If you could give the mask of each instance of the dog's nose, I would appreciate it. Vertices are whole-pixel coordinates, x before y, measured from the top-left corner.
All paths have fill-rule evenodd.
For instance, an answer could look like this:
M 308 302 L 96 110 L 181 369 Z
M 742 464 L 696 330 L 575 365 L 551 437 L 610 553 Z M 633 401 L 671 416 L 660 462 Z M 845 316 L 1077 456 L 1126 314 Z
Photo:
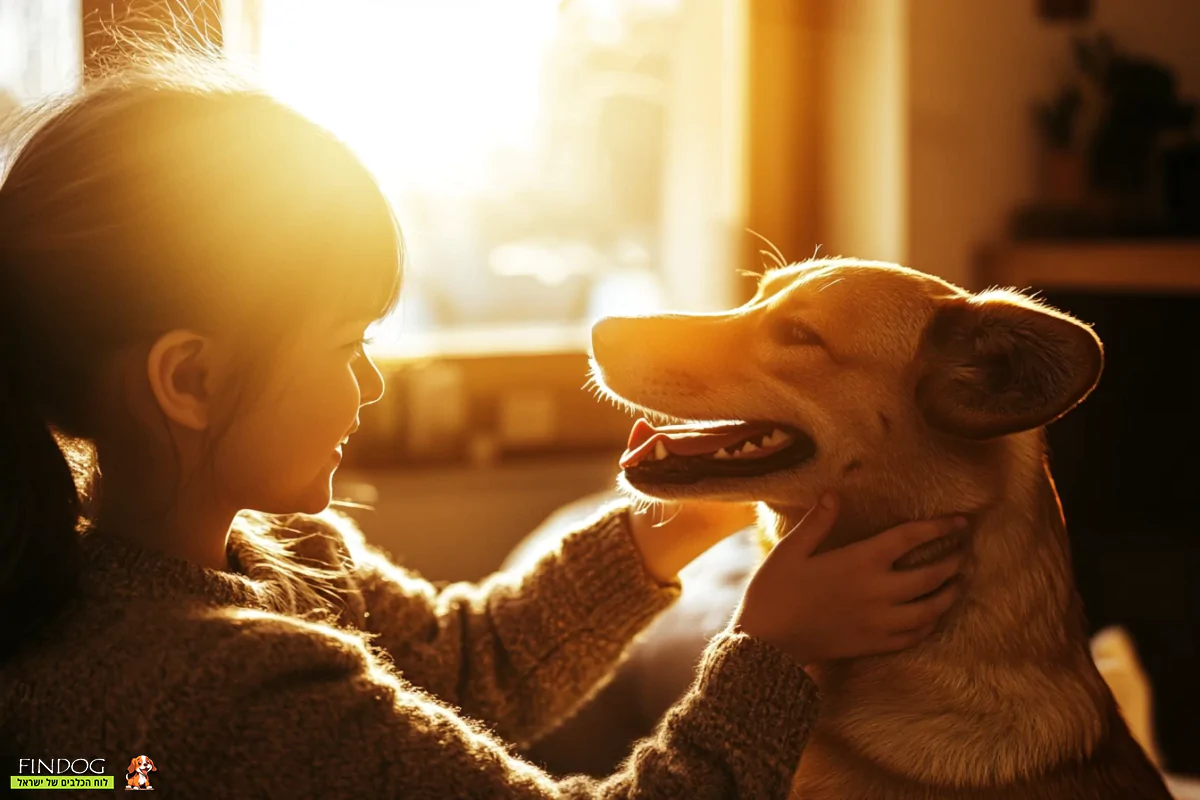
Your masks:
M 597 321 L 593 326 L 591 334 L 593 356 L 600 359 L 607 348 L 617 347 L 620 336 L 621 318 L 615 317 L 605 317 Z

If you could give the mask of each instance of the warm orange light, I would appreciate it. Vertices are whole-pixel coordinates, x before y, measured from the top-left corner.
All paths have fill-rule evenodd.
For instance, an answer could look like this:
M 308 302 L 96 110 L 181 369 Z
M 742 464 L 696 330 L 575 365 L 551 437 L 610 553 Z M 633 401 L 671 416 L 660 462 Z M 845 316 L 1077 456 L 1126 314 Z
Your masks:
M 444 194 L 476 191 L 492 182 L 488 175 L 501 151 L 509 162 L 529 156 L 538 113 L 543 46 L 552 37 L 558 0 L 386 0 L 342 0 L 334 5 L 325 0 L 269 0 L 263 4 L 260 74 L 268 89 L 345 140 L 365 160 L 391 194 L 418 189 Z

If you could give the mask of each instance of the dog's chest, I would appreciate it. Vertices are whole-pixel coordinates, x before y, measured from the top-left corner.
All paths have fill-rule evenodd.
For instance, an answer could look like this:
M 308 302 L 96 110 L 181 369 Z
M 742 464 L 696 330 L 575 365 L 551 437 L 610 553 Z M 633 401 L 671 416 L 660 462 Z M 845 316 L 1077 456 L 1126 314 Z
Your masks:
M 1159 775 L 1124 728 L 1114 729 L 1108 739 L 1091 758 L 1078 761 L 1069 760 L 1039 775 L 991 786 L 979 785 L 972 788 L 952 789 L 895 774 L 866 758 L 834 737 L 826 735 L 817 727 L 805 748 L 793 784 L 791 796 L 794 800 L 847 800 L 851 798 L 879 798 L 889 800 L 1065 800 L 1069 798 L 1096 798 L 1102 800 L 1171 800 Z M 893 746 L 908 749 L 920 744 L 910 739 L 898 739 Z

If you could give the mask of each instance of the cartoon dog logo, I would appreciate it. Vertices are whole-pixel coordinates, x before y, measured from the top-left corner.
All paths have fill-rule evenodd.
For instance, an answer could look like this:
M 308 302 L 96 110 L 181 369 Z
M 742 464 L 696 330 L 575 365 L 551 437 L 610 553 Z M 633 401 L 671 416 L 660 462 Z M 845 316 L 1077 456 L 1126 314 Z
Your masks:
M 156 767 L 151 759 L 145 755 L 141 755 L 132 759 L 126 771 L 126 790 L 153 790 L 149 776 L 149 772 L 156 771 Z

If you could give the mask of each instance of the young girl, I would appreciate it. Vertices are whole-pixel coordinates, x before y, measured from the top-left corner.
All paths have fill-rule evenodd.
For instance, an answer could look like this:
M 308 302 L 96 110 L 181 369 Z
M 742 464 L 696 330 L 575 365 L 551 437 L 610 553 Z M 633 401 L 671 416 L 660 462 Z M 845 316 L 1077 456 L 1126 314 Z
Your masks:
M 367 545 L 347 519 L 327 509 L 342 444 L 358 429 L 358 410 L 383 394 L 381 375 L 363 351 L 364 330 L 394 307 L 403 250 L 396 223 L 376 183 L 346 147 L 302 117 L 205 63 L 180 58 L 121 72 L 46 110 L 11 141 L 0 196 L 0 669 L 0 721 L 14 758 L 102 758 L 111 770 L 145 754 L 157 765 L 151 781 L 179 796 L 323 797 L 785 796 L 816 709 L 816 690 L 801 666 L 807 662 L 904 648 L 928 634 L 955 597 L 959 558 L 904 575 L 889 568 L 906 550 L 950 531 L 954 521 L 915 522 L 843 550 L 810 556 L 836 516 L 836 501 L 821 506 L 764 561 L 728 629 L 708 646 L 692 689 L 609 779 L 552 778 L 515 756 L 502 741 L 528 742 L 570 714 L 610 675 L 631 639 L 678 596 L 678 570 L 747 520 L 743 508 L 713 504 L 688 506 L 668 524 L 618 503 L 569 536 L 528 574 L 438 590 Z

